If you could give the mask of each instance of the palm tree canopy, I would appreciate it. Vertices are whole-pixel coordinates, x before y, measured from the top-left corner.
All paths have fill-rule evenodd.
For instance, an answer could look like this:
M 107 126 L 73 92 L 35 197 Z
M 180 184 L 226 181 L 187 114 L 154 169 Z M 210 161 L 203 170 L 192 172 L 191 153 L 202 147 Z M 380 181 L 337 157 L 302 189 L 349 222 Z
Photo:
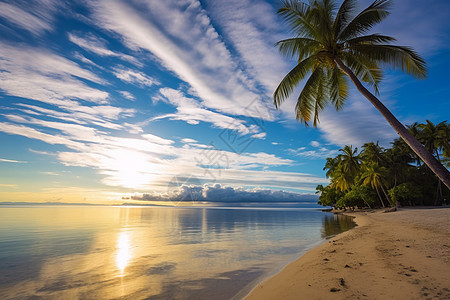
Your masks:
M 274 103 L 277 108 L 292 92 L 295 86 L 308 77 L 303 89 L 298 97 L 296 108 L 296 118 L 307 126 L 311 120 L 316 128 L 319 121 L 319 114 L 330 102 L 338 111 L 342 108 L 348 95 L 349 86 L 346 74 L 336 65 L 338 60 L 350 69 L 358 79 L 370 85 L 378 92 L 378 87 L 383 75 L 381 67 L 387 65 L 406 72 L 418 78 L 425 78 L 426 72 L 425 61 L 409 47 L 392 45 L 394 38 L 379 34 L 369 34 L 370 29 L 388 16 L 391 0 L 376 0 L 368 7 L 355 16 L 356 0 L 344 0 L 339 8 L 334 0 L 310 0 L 306 3 L 299 0 L 282 0 L 282 7 L 277 12 L 288 22 L 295 37 L 279 41 L 276 45 L 282 54 L 298 59 L 298 63 L 282 80 L 274 93 Z

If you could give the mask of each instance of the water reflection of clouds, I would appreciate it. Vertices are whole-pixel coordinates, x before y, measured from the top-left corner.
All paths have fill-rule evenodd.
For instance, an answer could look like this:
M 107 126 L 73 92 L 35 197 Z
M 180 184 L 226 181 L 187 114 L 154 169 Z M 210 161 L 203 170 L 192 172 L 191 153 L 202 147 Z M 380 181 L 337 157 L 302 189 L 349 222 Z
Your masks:
M 63 239 L 53 240 L 64 244 L 51 243 L 47 245 L 47 257 L 33 256 L 28 252 L 16 253 L 17 258 L 33 260 L 39 271 L 26 279 L 18 277 L 16 282 L 0 283 L 0 298 L 26 298 L 31 296 L 61 298 L 111 298 L 123 296 L 130 298 L 167 297 L 176 298 L 182 295 L 200 295 L 204 293 L 216 294 L 218 288 L 223 298 L 230 298 L 232 294 L 278 263 L 286 261 L 303 247 L 320 239 L 323 233 L 337 232 L 334 217 L 326 218 L 322 212 L 293 210 L 250 210 L 190 208 L 92 208 L 70 208 L 65 211 L 82 210 L 76 215 L 88 217 L 79 219 L 80 223 L 89 224 L 90 236 L 84 241 L 85 247 L 74 246 L 76 232 L 58 232 L 58 224 L 51 224 L 55 236 L 69 235 Z M 52 240 L 50 230 L 40 241 L 41 246 Z M 74 248 L 64 253 L 57 249 L 63 246 L 65 250 L 69 241 Z M 86 226 L 76 223 L 75 228 L 85 230 Z M 1 270 L 0 276 L 4 275 L 5 270 Z

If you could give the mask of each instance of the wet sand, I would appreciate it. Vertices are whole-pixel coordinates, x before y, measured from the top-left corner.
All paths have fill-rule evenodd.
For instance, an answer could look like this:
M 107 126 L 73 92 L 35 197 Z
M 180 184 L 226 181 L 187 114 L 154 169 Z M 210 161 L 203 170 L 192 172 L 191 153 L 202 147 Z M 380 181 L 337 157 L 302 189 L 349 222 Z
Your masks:
M 262 282 L 245 299 L 397 299 L 450 299 L 450 208 L 422 209 L 401 209 L 396 212 L 385 213 L 381 210 L 374 210 L 351 213 L 359 227 L 346 232 L 311 250 L 287 266 L 280 273 Z

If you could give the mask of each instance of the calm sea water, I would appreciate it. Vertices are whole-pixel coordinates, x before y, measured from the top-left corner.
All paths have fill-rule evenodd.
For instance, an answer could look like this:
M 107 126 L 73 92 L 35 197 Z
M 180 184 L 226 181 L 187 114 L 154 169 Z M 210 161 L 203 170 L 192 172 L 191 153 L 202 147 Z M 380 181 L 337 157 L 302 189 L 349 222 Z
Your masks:
M 339 217 L 312 209 L 296 208 L 272 208 L 192 207 L 110 207 L 88 206 L 0 206 L 0 299 L 167 299 L 221 299 L 240 298 L 258 281 L 279 269 L 300 254 L 326 238 L 353 227 L 354 223 L 347 217 Z

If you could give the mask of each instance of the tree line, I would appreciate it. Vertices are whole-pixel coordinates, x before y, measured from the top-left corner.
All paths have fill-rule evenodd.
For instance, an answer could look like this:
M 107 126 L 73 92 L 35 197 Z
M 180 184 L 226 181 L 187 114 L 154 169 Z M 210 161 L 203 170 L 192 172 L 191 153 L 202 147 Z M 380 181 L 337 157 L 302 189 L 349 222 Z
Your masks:
M 320 194 L 318 204 L 325 206 L 330 206 L 338 208 L 368 207 L 370 208 L 395 206 L 399 204 L 403 206 L 450 204 L 450 191 L 423 162 L 419 157 L 402 139 L 398 138 L 391 143 L 392 148 L 385 148 L 374 142 L 365 143 L 358 153 L 358 148 L 347 145 L 339 150 L 340 154 L 335 157 L 327 158 L 325 166 L 326 176 L 331 179 L 328 186 L 318 185 L 316 189 Z M 450 167 L 450 125 L 445 121 L 435 124 L 428 120 L 423 124 L 415 123 L 407 127 L 409 132 L 440 162 L 448 168 Z

